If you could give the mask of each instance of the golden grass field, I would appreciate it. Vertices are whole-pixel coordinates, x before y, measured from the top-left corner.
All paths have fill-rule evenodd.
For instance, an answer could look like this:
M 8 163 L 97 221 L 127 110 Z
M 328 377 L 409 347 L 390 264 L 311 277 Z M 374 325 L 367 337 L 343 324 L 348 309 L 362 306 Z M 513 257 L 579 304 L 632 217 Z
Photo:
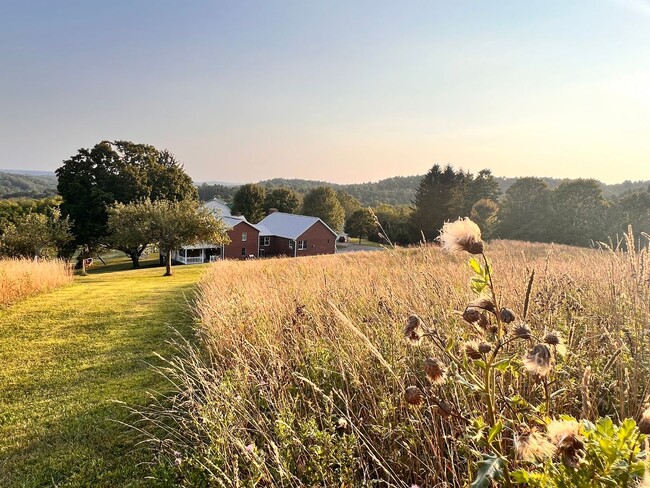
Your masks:
M 163 455 L 177 470 L 181 479 L 218 486 L 466 486 L 473 468 L 467 441 L 468 429 L 454 417 L 444 416 L 436 403 L 413 408 L 402 399 L 405 387 L 418 384 L 453 406 L 461 418 L 482 410 L 484 399 L 451 373 L 444 385 L 428 385 L 422 370 L 423 360 L 436 352 L 431 344 L 407 345 L 402 331 L 410 314 L 417 314 L 427 326 L 442 334 L 452 351 L 477 332 L 460 315 L 473 296 L 467 283 L 472 275 L 465 253 L 451 255 L 432 245 L 419 248 L 294 259 L 217 262 L 200 284 L 196 308 L 202 347 L 185 346 L 182 357 L 171 360 L 164 372 L 182 392 L 170 407 L 155 406 L 142 414 L 170 432 L 166 439 L 160 439 Z M 649 391 L 650 267 L 647 250 L 623 252 L 504 241 L 486 245 L 500 302 L 521 317 L 530 276 L 534 270 L 526 323 L 536 337 L 559 330 L 567 349 L 550 380 L 550 416 L 568 414 L 587 419 L 609 416 L 617 422 L 627 417 L 638 419 Z M 520 395 L 533 405 L 543 400 L 539 385 L 527 375 L 514 372 L 503 375 L 500 395 Z M 519 341 L 508 345 L 506 352 L 516 360 L 534 343 Z
M 26 259 L 0 259 L 0 306 L 6 306 L 24 297 L 50 290 L 73 281 L 72 269 L 62 260 L 43 260 L 37 261 Z

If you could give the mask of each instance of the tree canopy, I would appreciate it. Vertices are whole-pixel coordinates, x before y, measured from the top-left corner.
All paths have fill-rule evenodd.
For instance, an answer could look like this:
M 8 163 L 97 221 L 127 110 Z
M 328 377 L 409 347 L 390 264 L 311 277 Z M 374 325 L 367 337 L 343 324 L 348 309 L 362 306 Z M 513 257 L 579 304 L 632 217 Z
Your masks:
M 101 245 L 106 244 L 109 232 L 107 225 L 108 220 L 107 207 L 115 203 L 128 203 L 144 199 L 158 200 L 163 199 L 174 201 L 192 201 L 197 199 L 197 190 L 179 162 L 167 151 L 161 151 L 150 145 L 133 143 L 128 141 L 102 141 L 90 149 L 80 149 L 77 154 L 66 160 L 56 172 L 58 179 L 58 190 L 63 199 L 61 212 L 72 219 L 75 244 L 87 246 L 91 249 L 95 249 Z
M 270 209 L 274 208 L 283 213 L 296 213 L 300 207 L 301 203 L 301 196 L 296 192 L 288 188 L 282 187 L 278 188 L 266 191 L 265 204 L 264 206 L 267 214 Z
M 241 186 L 234 195 L 232 210 L 234 214 L 242 214 L 249 222 L 256 223 L 263 219 L 266 214 L 265 208 L 266 196 L 266 191 L 264 187 L 254 184 L 247 184 Z
M 333 230 L 337 232 L 342 230 L 344 224 L 345 212 L 340 202 L 336 191 L 329 187 L 321 186 L 312 190 L 304 197 L 302 211 L 303 214 L 320 218 L 324 222 Z

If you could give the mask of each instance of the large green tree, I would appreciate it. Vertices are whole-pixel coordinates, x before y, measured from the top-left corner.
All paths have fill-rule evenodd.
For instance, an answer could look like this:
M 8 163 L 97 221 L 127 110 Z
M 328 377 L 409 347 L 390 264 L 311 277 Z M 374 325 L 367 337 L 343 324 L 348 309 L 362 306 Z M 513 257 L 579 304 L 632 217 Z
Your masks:
M 115 203 L 128 203 L 148 198 L 153 200 L 166 199 L 173 201 L 197 200 L 197 190 L 183 168 L 168 151 L 160 151 L 151 145 L 139 144 L 127 141 L 103 141 L 89 149 L 81 149 L 57 170 L 59 194 L 63 197 L 61 212 L 72 219 L 75 244 L 84 246 L 91 250 L 106 244 L 109 232 L 107 225 L 108 220 L 107 207 Z
M 280 212 L 293 214 L 297 212 L 301 203 L 301 198 L 298 193 L 285 187 L 271 189 L 266 192 L 265 203 L 265 208 L 267 212 L 271 209 L 274 208 Z
M 183 245 L 188 245 L 200 243 L 208 243 L 216 245 L 227 244 L 229 240 L 226 227 L 222 219 L 218 218 L 209 210 L 195 202 L 175 202 L 167 200 L 142 203 L 148 208 L 148 225 L 150 230 L 152 242 L 158 242 L 161 250 L 166 256 L 166 276 L 172 276 L 171 259 L 172 250 L 178 249 Z
M 302 213 L 306 215 L 318 217 L 322 220 L 332 229 L 337 232 L 341 231 L 343 227 L 345 218 L 345 211 L 341 205 L 337 194 L 331 187 L 321 186 L 309 191 L 303 201 Z
M 560 243 L 587 246 L 593 241 L 606 239 L 605 225 L 609 204 L 604 200 L 599 182 L 593 179 L 579 179 L 563 182 L 552 192 L 551 200 L 555 213 L 550 230 L 550 236 L 552 241 Z
M 108 244 L 113 248 L 122 251 L 132 260 L 133 268 L 138 268 L 141 255 L 149 245 L 156 242 L 152 229 L 152 203 L 149 199 L 128 204 L 118 203 L 111 205 L 108 209 L 108 227 L 109 231 Z
M 499 215 L 499 222 L 495 233 L 502 238 L 543 242 L 548 242 L 552 239 L 549 234 L 554 218 L 554 213 L 551 201 L 551 191 L 546 182 L 539 178 L 528 177 L 517 179 L 507 190 L 501 204 Z
M 361 245 L 361 238 L 368 238 L 371 233 L 377 229 L 377 222 L 373 213 L 369 208 L 360 208 L 352 212 L 353 213 L 345 220 L 345 232 L 353 236 L 357 236 Z
M 459 171 L 455 171 L 453 167 L 449 165 L 442 169 L 439 165 L 434 165 L 422 179 L 416 192 L 411 219 L 413 226 L 422 233 L 427 241 L 432 241 L 437 237 L 445 221 L 452 220 L 462 216 L 468 216 L 469 209 L 466 208 L 466 194 L 472 175 Z
M 234 214 L 241 214 L 250 222 L 256 223 L 263 219 L 265 215 L 266 189 L 260 185 L 254 184 L 245 184 L 238 189 L 233 198 L 232 210 Z

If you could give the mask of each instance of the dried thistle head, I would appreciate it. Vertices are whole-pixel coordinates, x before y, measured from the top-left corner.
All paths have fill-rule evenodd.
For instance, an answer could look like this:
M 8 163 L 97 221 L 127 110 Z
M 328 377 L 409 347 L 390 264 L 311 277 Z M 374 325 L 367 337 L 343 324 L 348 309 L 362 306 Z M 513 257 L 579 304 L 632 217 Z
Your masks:
M 489 312 L 495 312 L 495 306 L 491 299 L 484 297 L 480 297 L 468 303 L 468 307 L 476 308 L 485 310 Z
M 556 346 L 562 343 L 560 334 L 556 331 L 553 331 L 548 333 L 544 336 L 543 341 L 547 344 Z
M 419 387 L 415 386 L 410 386 L 405 389 L 404 397 L 407 403 L 411 405 L 419 405 L 423 403 L 425 396 L 423 392 Z
M 515 316 L 513 311 L 507 308 L 501 308 L 500 313 L 500 318 L 502 322 L 508 324 L 514 321 L 515 320 Z
M 481 235 L 481 229 L 468 217 L 459 219 L 454 222 L 446 222 L 443 226 L 437 239 L 441 244 L 444 249 L 450 252 L 461 251 L 465 251 L 471 254 L 482 254 L 484 247 Z
M 568 466 L 577 469 L 584 455 L 584 445 L 580 430 L 580 425 L 577 421 L 557 420 L 552 420 L 547 427 L 547 434 L 550 440 L 555 446 L 563 461 Z
M 479 319 L 478 324 L 482 329 L 486 329 L 489 327 L 490 323 L 489 319 L 485 313 L 481 313 Z
M 512 332 L 514 338 L 523 339 L 527 340 L 531 338 L 531 331 L 525 324 L 521 323 L 521 324 L 517 325 Z
M 466 308 L 462 315 L 464 320 L 469 323 L 474 323 L 479 321 L 481 317 L 481 312 L 478 310 L 474 308 L 469 307 L 467 308 Z
M 639 429 L 642 434 L 650 434 L 650 405 L 649 407 L 645 409 L 638 424 Z
M 422 330 L 423 324 L 421 320 L 417 315 L 414 314 L 409 317 L 406 325 L 403 330 L 404 338 L 410 343 L 414 345 L 418 345 L 421 341 L 422 337 Z
M 555 454 L 556 449 L 555 445 L 550 442 L 547 437 L 535 429 L 532 429 L 524 423 L 517 427 L 517 432 L 514 438 L 515 451 L 519 459 L 530 462 L 543 461 L 551 457 Z
M 538 377 L 547 377 L 552 368 L 552 363 L 553 361 L 552 354 L 549 348 L 546 344 L 537 344 L 524 356 L 523 363 L 527 371 Z
M 424 369 L 427 377 L 432 384 L 440 384 L 444 382 L 446 375 L 446 368 L 444 364 L 439 360 L 435 358 L 429 358 L 425 360 Z
M 471 359 L 476 360 L 483 358 L 479 350 L 479 345 L 477 341 L 471 340 L 473 341 L 468 341 L 464 343 L 462 348 L 464 353 Z
M 483 354 L 487 354 L 492 350 L 492 346 L 488 343 L 486 342 L 482 342 L 478 345 L 478 349 L 479 353 Z

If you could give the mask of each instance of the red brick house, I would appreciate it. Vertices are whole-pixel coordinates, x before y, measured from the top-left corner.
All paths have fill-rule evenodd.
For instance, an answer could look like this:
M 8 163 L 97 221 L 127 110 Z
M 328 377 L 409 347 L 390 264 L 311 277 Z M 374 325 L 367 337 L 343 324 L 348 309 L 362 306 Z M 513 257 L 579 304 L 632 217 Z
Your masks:
M 242 216 L 231 216 L 228 207 L 222 202 L 209 202 L 206 206 L 220 215 L 228 228 L 227 232 L 231 242 L 227 245 L 217 246 L 210 244 L 199 244 L 192 246 L 185 246 L 172 253 L 172 259 L 178 264 L 194 264 L 212 262 L 221 259 L 244 259 L 252 257 L 283 256 L 293 257 L 335 253 L 337 234 L 320 219 L 315 217 L 277 212 L 272 212 L 258 224 L 252 224 Z
M 337 234 L 319 218 L 315 217 L 277 212 L 272 212 L 256 225 L 260 232 L 260 257 L 267 256 L 278 256 L 282 255 L 293 257 L 323 254 L 334 254 L 336 250 L 336 244 Z

